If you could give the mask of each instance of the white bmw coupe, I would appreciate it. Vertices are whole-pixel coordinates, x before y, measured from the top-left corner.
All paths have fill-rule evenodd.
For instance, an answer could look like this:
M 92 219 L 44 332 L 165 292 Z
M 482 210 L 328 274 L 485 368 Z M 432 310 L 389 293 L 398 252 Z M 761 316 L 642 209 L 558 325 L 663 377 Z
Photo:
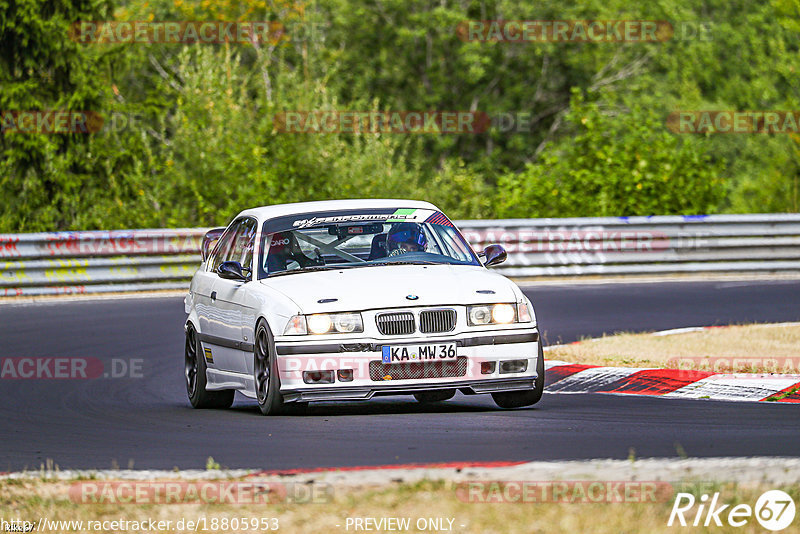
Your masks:
M 193 278 L 185 303 L 185 378 L 189 400 L 194 408 L 225 408 L 231 406 L 236 391 L 257 400 L 262 414 L 276 414 L 307 406 L 308 402 L 365 400 L 377 395 L 412 394 L 420 403 L 450 400 L 457 390 L 465 394 L 490 394 L 501 408 L 530 406 L 541 399 L 544 382 L 543 351 L 532 303 L 511 280 L 486 268 L 504 261 L 507 253 L 497 244 L 476 255 L 452 222 L 431 203 L 405 200 L 340 200 L 269 206 L 242 211 L 227 227 L 208 231 L 202 245 L 203 262 Z

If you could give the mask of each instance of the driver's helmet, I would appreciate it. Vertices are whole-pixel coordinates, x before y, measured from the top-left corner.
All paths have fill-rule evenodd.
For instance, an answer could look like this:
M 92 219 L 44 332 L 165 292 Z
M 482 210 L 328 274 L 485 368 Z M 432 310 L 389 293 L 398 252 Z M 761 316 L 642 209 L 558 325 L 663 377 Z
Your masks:
M 390 255 L 396 255 L 408 252 L 421 252 L 425 251 L 427 244 L 427 239 L 420 225 L 416 223 L 406 222 L 394 225 L 387 234 L 387 250 Z

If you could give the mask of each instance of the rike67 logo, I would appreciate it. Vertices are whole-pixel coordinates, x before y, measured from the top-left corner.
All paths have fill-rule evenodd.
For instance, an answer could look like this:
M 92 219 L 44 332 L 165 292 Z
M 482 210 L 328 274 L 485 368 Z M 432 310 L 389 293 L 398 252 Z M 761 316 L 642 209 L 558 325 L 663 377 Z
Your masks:
M 771 490 L 762 494 L 756 502 L 755 507 L 745 504 L 738 504 L 732 507 L 728 504 L 719 504 L 719 492 L 714 493 L 711 498 L 706 494 L 701 495 L 699 499 L 689 493 L 677 493 L 675 500 L 667 525 L 671 527 L 677 522 L 680 526 L 723 526 L 724 522 L 733 527 L 743 527 L 754 517 L 763 528 L 772 531 L 780 531 L 791 525 L 795 517 L 796 510 L 794 500 L 786 493 L 779 490 Z

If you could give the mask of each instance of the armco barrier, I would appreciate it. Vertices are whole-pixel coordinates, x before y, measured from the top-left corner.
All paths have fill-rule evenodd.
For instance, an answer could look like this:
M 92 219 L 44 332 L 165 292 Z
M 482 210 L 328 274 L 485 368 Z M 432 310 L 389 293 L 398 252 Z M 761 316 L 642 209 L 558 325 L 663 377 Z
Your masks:
M 753 215 L 676 216 L 550 219 L 518 219 L 456 222 L 476 251 L 491 243 L 500 243 L 508 250 L 508 260 L 495 269 L 504 274 L 517 277 L 686 273 L 691 272 L 757 272 L 800 271 L 800 214 L 759 214 Z M 154 289 L 184 289 L 200 261 L 199 248 L 205 229 L 170 229 L 87 232 L 68 232 L 0 235 L 0 296 L 84 293 Z
M 497 269 L 509 276 L 613 275 L 706 272 L 800 271 L 800 214 L 755 214 L 750 215 L 678 216 L 550 219 L 523 219 L 459 222 L 459 227 L 477 251 L 492 242 L 503 244 L 508 252 L 508 260 Z
M 162 230 L 144 230 L 42 233 L 32 234 L 0 235 L 0 296 L 64 294 L 187 288 L 189 280 L 200 262 L 199 249 L 205 229 L 166 229 Z

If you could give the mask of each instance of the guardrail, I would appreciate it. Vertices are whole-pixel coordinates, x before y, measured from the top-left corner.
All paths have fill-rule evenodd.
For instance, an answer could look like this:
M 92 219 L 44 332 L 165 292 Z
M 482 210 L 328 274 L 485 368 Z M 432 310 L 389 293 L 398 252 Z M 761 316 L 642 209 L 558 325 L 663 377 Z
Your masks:
M 495 268 L 506 275 L 518 277 L 689 273 L 694 272 L 761 272 L 800 271 L 800 214 L 758 214 L 751 215 L 676 216 L 455 221 L 476 251 L 491 243 L 501 243 L 508 250 L 508 261 Z M 4 261 L 0 276 L 0 296 L 40 295 L 169 289 L 185 289 L 200 260 L 200 243 L 206 228 L 86 232 L 67 232 L 0 235 L 0 260 Z
M 676 216 L 540 219 L 520 219 L 485 221 L 463 221 L 458 225 L 475 249 L 479 249 L 492 242 L 502 243 L 508 251 L 508 260 L 497 269 L 509 276 L 558 276 L 650 274 L 705 272 L 754 272 L 800 271 L 800 214 L 755 214 L 750 215 Z
M 206 229 L 161 229 L 157 230 L 100 231 L 0 235 L 0 258 L 3 262 L 0 272 L 0 297 L 7 296 L 87 293 L 171 289 L 184 289 L 200 262 L 200 244 Z

